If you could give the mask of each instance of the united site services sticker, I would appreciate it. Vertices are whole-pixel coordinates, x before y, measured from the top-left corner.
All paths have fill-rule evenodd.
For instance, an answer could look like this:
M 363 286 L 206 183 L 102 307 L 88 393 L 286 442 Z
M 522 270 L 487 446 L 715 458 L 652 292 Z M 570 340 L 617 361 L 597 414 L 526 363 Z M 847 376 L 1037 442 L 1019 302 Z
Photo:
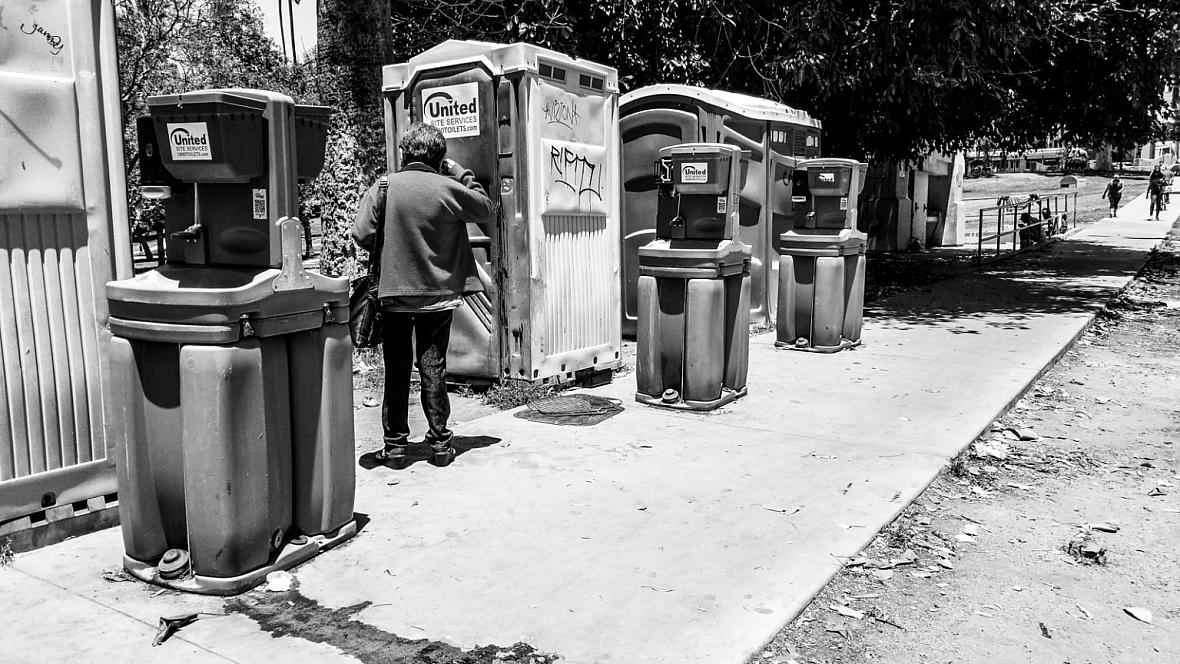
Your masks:
M 480 134 L 479 88 L 476 82 L 422 89 L 422 112 L 423 122 L 438 127 L 447 138 L 471 136 Z
M 200 122 L 192 123 L 167 123 L 168 143 L 173 160 L 212 160 L 211 149 L 208 133 L 207 123 Z
M 685 162 L 681 164 L 681 182 L 685 184 L 701 184 L 708 183 L 708 177 L 709 173 L 708 168 L 708 162 Z

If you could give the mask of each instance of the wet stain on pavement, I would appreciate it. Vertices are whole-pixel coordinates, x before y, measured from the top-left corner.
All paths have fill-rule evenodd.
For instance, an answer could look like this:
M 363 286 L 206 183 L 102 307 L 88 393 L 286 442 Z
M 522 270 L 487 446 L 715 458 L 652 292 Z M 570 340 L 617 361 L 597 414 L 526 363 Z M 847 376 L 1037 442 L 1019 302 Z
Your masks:
M 438 641 L 405 638 L 354 619 L 356 615 L 370 606 L 371 601 L 331 610 L 295 590 L 285 592 L 252 592 L 226 601 L 226 610 L 248 616 L 274 637 L 294 636 L 308 641 L 330 645 L 367 664 L 500 664 L 507 662 L 526 664 L 551 664 L 560 660 L 560 656 L 539 652 L 529 644 L 519 643 L 509 647 L 489 645 L 466 651 Z

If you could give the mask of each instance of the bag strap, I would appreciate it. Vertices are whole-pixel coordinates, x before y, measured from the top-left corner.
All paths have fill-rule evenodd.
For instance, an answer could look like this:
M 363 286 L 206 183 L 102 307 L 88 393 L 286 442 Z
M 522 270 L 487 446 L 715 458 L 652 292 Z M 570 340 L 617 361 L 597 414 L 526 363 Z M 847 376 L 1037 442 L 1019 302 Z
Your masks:
M 369 273 L 375 276 L 379 274 L 380 264 L 380 257 L 383 246 L 388 184 L 388 175 L 380 177 L 378 184 L 379 188 L 379 196 L 377 210 L 377 225 L 373 248 L 369 256 Z

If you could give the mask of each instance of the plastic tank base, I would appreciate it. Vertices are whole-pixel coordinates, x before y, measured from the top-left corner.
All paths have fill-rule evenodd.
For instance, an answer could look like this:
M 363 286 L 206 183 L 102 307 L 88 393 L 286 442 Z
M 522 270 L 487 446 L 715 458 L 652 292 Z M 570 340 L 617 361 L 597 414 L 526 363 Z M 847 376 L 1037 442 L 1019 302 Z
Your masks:
M 160 575 L 158 567 L 124 555 L 123 560 L 124 569 L 133 576 L 143 581 L 172 589 L 199 594 L 224 596 L 240 594 L 264 582 L 267 574 L 292 568 L 347 540 L 357 533 L 358 527 L 353 519 L 333 532 L 319 535 L 306 536 L 306 541 L 300 544 L 289 542 L 285 544 L 274 560 L 263 566 L 237 576 L 227 577 L 216 577 L 190 573 L 177 578 L 164 578 Z
M 649 405 L 679 410 L 706 411 L 715 409 L 733 401 L 738 398 L 746 396 L 748 389 L 744 386 L 738 390 L 723 388 L 718 399 L 703 401 L 678 399 L 673 401 L 667 401 L 661 396 L 654 396 L 638 392 L 634 395 L 637 402 Z

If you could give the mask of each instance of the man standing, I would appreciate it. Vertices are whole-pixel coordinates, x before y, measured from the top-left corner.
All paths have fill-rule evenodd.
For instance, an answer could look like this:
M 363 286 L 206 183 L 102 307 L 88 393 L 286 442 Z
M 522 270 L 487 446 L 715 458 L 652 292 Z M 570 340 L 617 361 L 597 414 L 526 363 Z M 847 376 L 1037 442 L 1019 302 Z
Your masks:
M 445 158 L 447 141 L 438 127 L 414 123 L 403 135 L 398 145 L 402 154 L 402 169 L 387 178 L 387 188 L 375 183 L 362 198 L 352 233 L 355 243 L 369 251 L 374 247 L 380 219 L 383 230 L 380 249 L 378 290 L 382 313 L 385 383 L 382 410 L 384 445 L 377 458 L 403 468 L 409 439 L 408 408 L 411 370 L 416 359 L 421 383 L 421 402 L 429 428 L 424 440 L 432 447 L 434 465 L 445 466 L 454 459 L 453 433 L 447 426 L 451 408 L 445 386 L 446 358 L 453 312 L 461 303 L 463 295 L 482 291 L 465 223 L 487 223 L 494 215 L 494 205 L 470 171 Z

